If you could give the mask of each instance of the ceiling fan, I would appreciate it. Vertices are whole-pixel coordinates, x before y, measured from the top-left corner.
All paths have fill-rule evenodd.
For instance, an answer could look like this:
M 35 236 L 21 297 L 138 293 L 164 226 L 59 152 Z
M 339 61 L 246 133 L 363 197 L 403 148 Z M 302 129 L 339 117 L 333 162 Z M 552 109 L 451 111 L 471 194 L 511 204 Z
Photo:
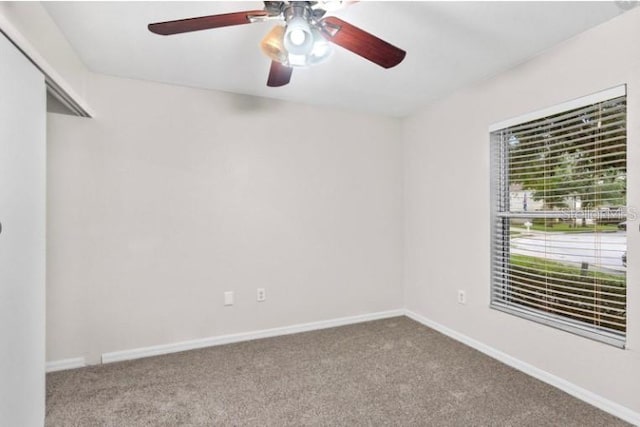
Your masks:
M 320 63 L 331 54 L 331 43 L 338 45 L 384 68 L 390 68 L 396 66 L 405 58 L 406 52 L 373 35 L 334 16 L 324 16 L 328 12 L 337 10 L 353 2 L 349 1 L 264 1 L 264 9 L 197 17 L 149 24 L 148 28 L 151 32 L 162 35 L 169 35 L 273 20 L 280 21 L 265 37 L 261 43 L 261 49 L 272 61 L 266 86 L 275 87 L 289 84 L 294 67 L 303 67 Z

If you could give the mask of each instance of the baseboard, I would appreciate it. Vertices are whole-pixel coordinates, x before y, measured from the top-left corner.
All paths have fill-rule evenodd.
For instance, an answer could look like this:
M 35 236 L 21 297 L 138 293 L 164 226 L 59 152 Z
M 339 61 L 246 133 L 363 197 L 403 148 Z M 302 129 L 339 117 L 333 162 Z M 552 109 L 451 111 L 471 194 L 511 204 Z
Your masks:
M 160 355 L 208 347 L 264 338 L 279 336 L 335 327 L 375 320 L 406 315 L 405 311 L 401 309 L 353 316 L 289 326 L 242 333 L 218 336 L 169 344 L 112 352 L 102 354 L 102 363 L 109 363 Z
M 424 325 L 444 334 L 489 356 L 499 361 L 561 390 L 579 399 L 630 423 L 640 426 L 640 413 L 634 411 L 626 407 L 605 398 L 565 380 L 480 342 L 431 320 L 409 310 L 405 310 L 405 315 L 410 318 Z
M 82 356 L 77 358 L 72 358 L 54 361 L 46 362 L 46 373 L 71 369 L 80 368 L 86 366 L 86 361 Z

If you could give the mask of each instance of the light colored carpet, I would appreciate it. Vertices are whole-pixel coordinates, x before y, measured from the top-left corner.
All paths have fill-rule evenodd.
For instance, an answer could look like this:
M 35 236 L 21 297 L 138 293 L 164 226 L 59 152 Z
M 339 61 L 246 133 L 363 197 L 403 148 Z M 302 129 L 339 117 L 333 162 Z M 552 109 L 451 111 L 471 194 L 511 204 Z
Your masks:
M 622 426 L 627 424 L 552 387 L 519 372 L 405 317 L 400 317 L 324 330 L 221 346 L 150 358 L 47 374 L 47 426 L 300 426 L 304 425 L 373 426 Z

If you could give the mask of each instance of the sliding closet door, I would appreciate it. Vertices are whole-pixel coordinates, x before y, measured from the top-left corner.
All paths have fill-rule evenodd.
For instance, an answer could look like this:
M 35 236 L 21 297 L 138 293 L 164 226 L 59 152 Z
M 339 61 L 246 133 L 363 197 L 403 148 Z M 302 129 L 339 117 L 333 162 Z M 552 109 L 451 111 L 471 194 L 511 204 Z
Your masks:
M 45 185 L 46 151 L 45 139 L 46 125 L 45 85 L 42 74 L 0 33 L 0 222 L 2 226 L 0 233 L 0 426 L 42 426 L 44 421 L 45 375 Z

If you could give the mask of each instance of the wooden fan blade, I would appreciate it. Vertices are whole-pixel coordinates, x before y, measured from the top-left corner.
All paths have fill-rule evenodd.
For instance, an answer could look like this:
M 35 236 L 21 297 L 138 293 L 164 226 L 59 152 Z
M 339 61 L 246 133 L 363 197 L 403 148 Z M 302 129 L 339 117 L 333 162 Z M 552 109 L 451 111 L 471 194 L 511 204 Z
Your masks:
M 399 64 L 406 57 L 406 52 L 373 35 L 338 18 L 333 16 L 325 17 L 321 22 L 322 34 L 330 41 L 352 52 L 385 68 L 390 68 Z
M 290 81 L 293 69 L 276 61 L 272 61 L 268 78 L 267 86 L 272 87 L 278 87 L 283 86 L 289 83 Z
M 221 27 L 247 24 L 251 23 L 248 17 L 264 17 L 268 15 L 266 11 L 262 10 L 247 11 L 198 17 L 149 24 L 148 28 L 151 32 L 162 35 L 169 35 L 181 33 L 211 29 Z

